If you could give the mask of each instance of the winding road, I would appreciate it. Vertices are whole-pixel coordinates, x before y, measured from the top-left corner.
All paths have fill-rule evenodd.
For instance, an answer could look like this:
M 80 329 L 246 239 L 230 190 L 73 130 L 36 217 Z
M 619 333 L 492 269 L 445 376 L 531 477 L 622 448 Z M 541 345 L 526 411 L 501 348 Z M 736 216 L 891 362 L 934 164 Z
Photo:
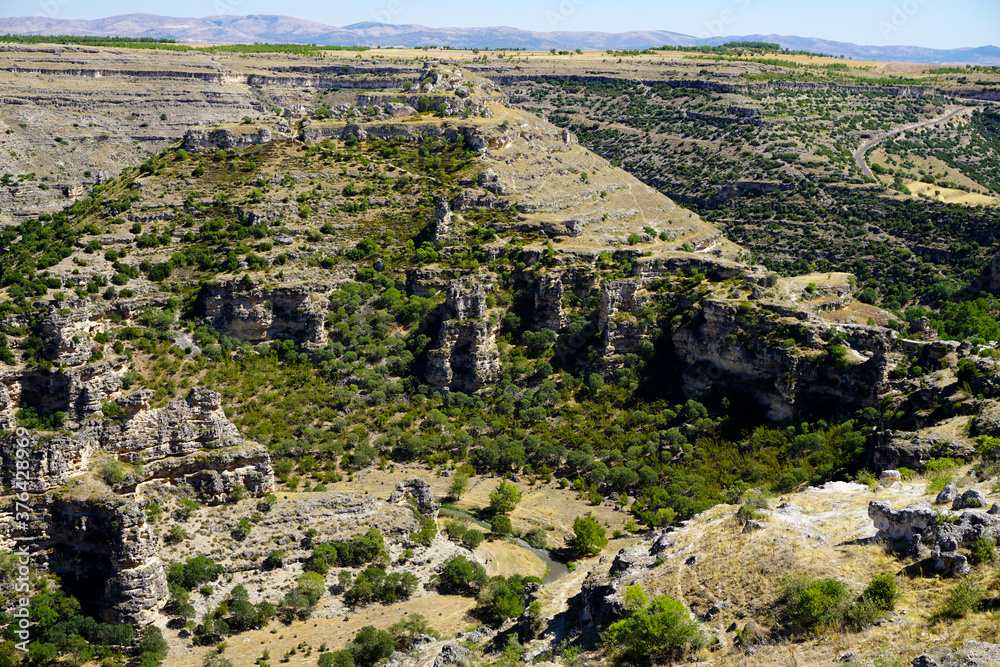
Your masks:
M 961 113 L 971 110 L 971 107 L 959 107 L 938 118 L 933 119 L 900 127 L 889 131 L 884 136 L 873 139 L 862 145 L 854 154 L 854 158 L 858 166 L 867 178 L 876 179 L 865 160 L 865 155 L 869 150 L 882 141 L 897 134 L 948 121 Z

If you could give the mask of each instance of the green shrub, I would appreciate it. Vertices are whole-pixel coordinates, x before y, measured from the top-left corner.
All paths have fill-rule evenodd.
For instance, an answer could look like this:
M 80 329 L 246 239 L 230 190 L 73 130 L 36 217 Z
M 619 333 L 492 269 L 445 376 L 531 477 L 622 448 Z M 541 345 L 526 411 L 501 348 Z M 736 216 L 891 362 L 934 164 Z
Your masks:
M 893 610 L 902 593 L 895 577 L 889 573 L 884 575 L 878 575 L 873 578 L 863 592 L 861 598 L 872 601 L 878 609 L 885 611 Z
M 165 542 L 170 545 L 179 543 L 189 538 L 189 536 L 186 530 L 180 526 L 174 525 L 176 526 L 172 526 L 164 538 Z
M 449 538 L 454 541 L 461 540 L 469 528 L 466 524 L 460 521 L 449 521 L 445 527 L 445 531 Z
M 619 664 L 635 665 L 673 661 L 682 658 L 706 644 L 706 637 L 699 624 L 691 618 L 690 614 L 683 604 L 665 595 L 656 597 L 648 609 L 639 610 L 626 619 L 612 624 L 601 636 L 602 644 L 611 658 Z
M 128 473 L 126 465 L 116 459 L 109 458 L 102 462 L 97 469 L 97 473 L 100 479 L 110 486 L 115 486 L 124 483 L 128 477 Z
M 505 515 L 501 514 L 493 518 L 491 525 L 491 532 L 499 536 L 503 536 L 510 535 L 513 531 L 512 525 L 510 519 Z
M 538 549 L 543 549 L 547 548 L 547 534 L 545 530 L 541 528 L 534 528 L 526 532 L 524 536 L 524 541 L 531 546 Z
M 974 540 L 970 547 L 969 559 L 972 564 L 979 564 L 994 560 L 996 555 L 995 540 L 985 536 L 980 536 Z
M 526 609 L 525 588 L 527 584 L 532 582 L 541 583 L 536 577 L 523 577 L 519 575 L 514 575 L 508 578 L 501 576 L 496 576 L 490 579 L 479 594 L 475 613 L 488 624 L 494 627 L 499 627 L 505 620 L 521 615 Z
M 431 626 L 423 615 L 416 613 L 410 613 L 402 620 L 390 626 L 388 630 L 394 639 L 396 649 L 402 651 L 407 650 L 416 638 L 421 635 L 427 635 L 435 638 L 440 639 L 440 634 Z
M 354 664 L 360 667 L 370 667 L 380 661 L 391 656 L 395 649 L 395 642 L 393 636 L 385 630 L 379 630 L 372 626 L 365 626 L 359 630 L 352 641 L 348 644 L 347 649 L 353 656 Z
M 982 609 L 984 593 L 984 589 L 978 580 L 970 578 L 961 581 L 952 588 L 933 618 L 938 619 L 954 619 L 963 618 L 969 614 Z
M 737 521 L 743 525 L 750 520 L 758 520 L 762 518 L 761 510 L 768 509 L 767 499 L 759 489 L 749 489 L 741 496 L 741 505 L 736 514 Z
M 846 586 L 842 581 L 832 578 L 813 580 L 803 577 L 799 577 L 789 582 L 785 587 L 781 600 L 782 617 L 794 634 L 818 627 L 822 628 L 842 624 L 853 602 Z
M 935 494 L 939 492 L 949 483 L 954 481 L 954 476 L 959 464 L 955 460 L 948 458 L 931 459 L 926 465 L 924 472 L 929 479 L 926 492 L 930 494 Z
M 282 567 L 285 554 L 284 551 L 278 550 L 272 550 L 265 559 L 262 564 L 263 569 L 274 569 Z
M 201 584 L 217 579 L 224 572 L 223 567 L 204 555 L 189 558 L 183 563 L 171 563 L 168 569 L 167 576 L 168 583 L 176 584 L 189 591 Z
M 248 537 L 252 530 L 252 524 L 248 519 L 244 518 L 237 523 L 232 532 L 234 538 L 239 541 L 245 540 Z
M 410 539 L 417 543 L 425 546 L 429 546 L 434 538 L 437 534 L 437 525 L 433 518 L 421 518 L 419 522 L 420 530 L 414 532 L 409 535 Z

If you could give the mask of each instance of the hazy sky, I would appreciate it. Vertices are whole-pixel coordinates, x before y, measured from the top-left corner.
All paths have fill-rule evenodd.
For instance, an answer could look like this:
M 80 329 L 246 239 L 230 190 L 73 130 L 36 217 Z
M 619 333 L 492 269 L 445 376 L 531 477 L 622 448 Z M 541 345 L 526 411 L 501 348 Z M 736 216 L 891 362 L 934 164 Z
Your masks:
M 421 24 L 436 27 L 504 25 L 536 30 L 595 30 L 613 32 L 648 29 L 668 30 L 702 37 L 761 33 L 790 34 L 873 45 L 905 44 L 938 48 L 972 47 L 1000 43 L 1000 0 L 615 0 L 506 0 L 502 2 L 459 0 L 357 0 L 350 2 L 332 2 L 325 0 L 137 0 L 0 0 L 0 16 L 50 16 L 56 18 L 97 18 L 135 12 L 200 17 L 224 14 L 280 14 L 341 26 L 362 21 Z

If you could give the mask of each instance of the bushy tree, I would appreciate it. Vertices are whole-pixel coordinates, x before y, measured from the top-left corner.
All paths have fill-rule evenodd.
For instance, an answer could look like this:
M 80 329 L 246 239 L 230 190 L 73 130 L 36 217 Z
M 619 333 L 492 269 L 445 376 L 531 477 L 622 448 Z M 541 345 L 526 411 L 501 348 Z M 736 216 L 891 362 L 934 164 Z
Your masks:
M 366 626 L 360 629 L 348 646 L 347 650 L 352 654 L 356 666 L 363 667 L 370 667 L 380 661 L 391 656 L 395 649 L 395 643 L 392 635 L 384 630 L 379 630 L 372 626 Z
M 463 473 L 456 473 L 453 477 L 448 492 L 449 496 L 457 500 L 461 498 L 468 489 L 469 477 Z
M 522 498 L 522 494 L 517 485 L 504 479 L 489 496 L 490 504 L 490 510 L 495 514 L 508 514 L 514 510 Z
M 705 645 L 706 641 L 704 632 L 682 603 L 664 595 L 658 596 L 648 608 L 637 611 L 627 618 L 612 624 L 600 637 L 605 649 L 617 663 L 630 665 L 641 665 L 653 663 L 662 663 L 679 659 Z
M 440 582 L 439 586 L 442 592 L 469 595 L 475 595 L 486 583 L 488 578 L 482 565 L 463 556 L 459 555 L 448 560 L 440 574 Z
M 570 542 L 571 549 L 580 556 L 590 556 L 598 554 L 608 543 L 605 529 L 592 516 L 576 517 L 573 527 L 574 535 Z
M 498 536 L 503 536 L 510 535 L 513 531 L 512 525 L 509 517 L 503 514 L 501 514 L 494 517 L 491 523 L 491 531 Z

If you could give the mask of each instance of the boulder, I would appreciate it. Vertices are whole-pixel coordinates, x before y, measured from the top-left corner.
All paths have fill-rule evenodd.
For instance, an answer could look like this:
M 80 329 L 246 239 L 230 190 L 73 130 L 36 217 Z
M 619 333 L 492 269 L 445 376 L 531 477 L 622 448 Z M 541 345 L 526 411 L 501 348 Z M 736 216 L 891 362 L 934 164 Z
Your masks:
M 435 517 L 440 509 L 440 503 L 436 501 L 430 486 L 426 481 L 416 478 L 397 483 L 396 490 L 390 495 L 389 502 L 395 504 L 400 504 L 411 498 L 415 499 L 418 511 L 425 517 Z
M 929 536 L 935 524 L 937 514 L 926 501 L 920 501 L 900 510 L 893 509 L 889 503 L 884 501 L 873 501 L 869 504 L 868 513 L 872 519 L 880 537 L 885 537 L 895 541 L 908 541 L 915 535 Z
M 945 504 L 954 502 L 958 496 L 958 491 L 957 487 L 953 482 L 949 482 L 936 497 L 935 504 Z
M 898 483 L 902 481 L 901 473 L 897 470 L 884 470 L 881 474 L 879 479 L 880 483 L 887 487 L 895 483 Z
M 980 491 L 973 489 L 969 489 L 960 496 L 954 498 L 952 508 L 953 510 L 985 508 L 987 505 L 986 499 Z
M 444 667 L 448 665 L 461 664 L 469 662 L 471 658 L 470 652 L 465 648 L 453 643 L 445 643 L 434 663 L 434 667 Z

